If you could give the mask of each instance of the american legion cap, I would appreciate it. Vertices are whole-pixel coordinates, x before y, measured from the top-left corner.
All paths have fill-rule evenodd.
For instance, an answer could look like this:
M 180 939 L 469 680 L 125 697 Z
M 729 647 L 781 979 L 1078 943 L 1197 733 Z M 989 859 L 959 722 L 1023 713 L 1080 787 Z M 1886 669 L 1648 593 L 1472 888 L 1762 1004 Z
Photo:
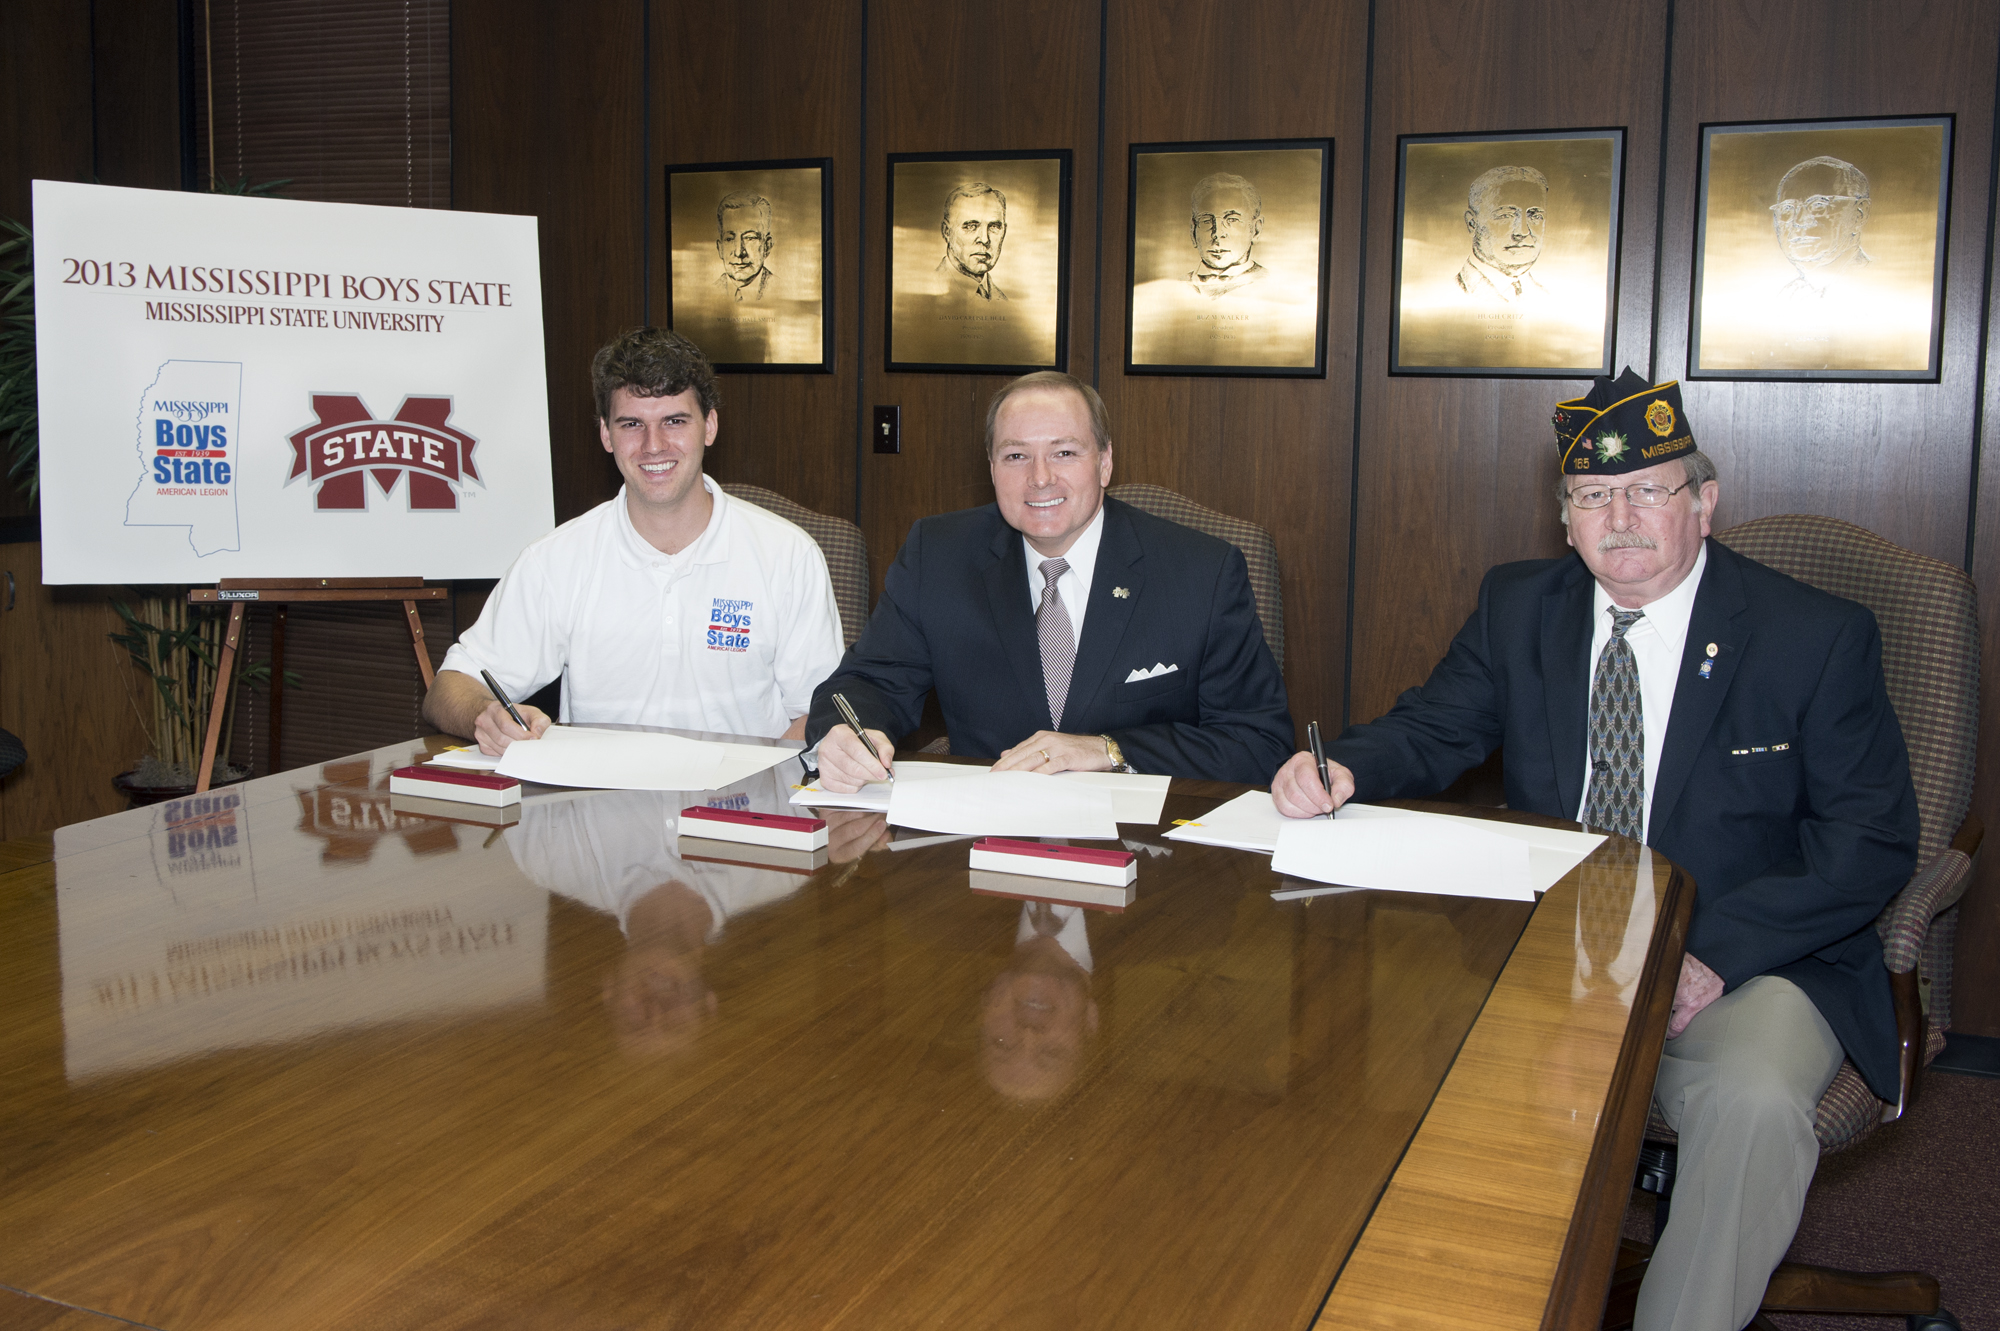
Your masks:
M 1648 468 L 1690 451 L 1697 446 L 1684 415 L 1678 381 L 1651 386 L 1629 366 L 1616 378 L 1598 378 L 1587 396 L 1557 404 L 1553 419 L 1563 474 L 1613 475 Z

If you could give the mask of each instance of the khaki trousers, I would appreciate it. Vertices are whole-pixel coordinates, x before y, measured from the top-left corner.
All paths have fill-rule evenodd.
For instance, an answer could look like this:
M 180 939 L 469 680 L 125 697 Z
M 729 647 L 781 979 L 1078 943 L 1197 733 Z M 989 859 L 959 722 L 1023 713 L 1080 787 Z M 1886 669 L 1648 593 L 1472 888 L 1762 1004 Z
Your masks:
M 1839 1069 L 1844 1051 L 1813 1003 L 1791 981 L 1760 975 L 1711 1004 L 1665 1045 L 1654 1090 L 1665 1120 L 1679 1133 L 1678 1164 L 1667 1227 L 1660 1238 L 1639 1293 L 1635 1331 L 1739 1331 L 1754 1317 L 1769 1277 L 1792 1243 L 1819 1154 L 1813 1128 L 1816 1103 Z

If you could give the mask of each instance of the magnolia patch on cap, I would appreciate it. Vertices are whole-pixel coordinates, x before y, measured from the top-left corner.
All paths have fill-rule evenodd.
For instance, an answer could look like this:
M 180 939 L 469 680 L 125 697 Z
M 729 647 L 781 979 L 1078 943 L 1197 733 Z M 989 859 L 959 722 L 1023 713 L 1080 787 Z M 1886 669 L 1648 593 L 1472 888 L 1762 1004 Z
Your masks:
M 1553 418 L 1563 474 L 1617 474 L 1645 469 L 1697 448 L 1686 420 L 1677 381 L 1651 386 L 1628 366 L 1617 379 L 1599 378 L 1586 397 L 1557 404 Z

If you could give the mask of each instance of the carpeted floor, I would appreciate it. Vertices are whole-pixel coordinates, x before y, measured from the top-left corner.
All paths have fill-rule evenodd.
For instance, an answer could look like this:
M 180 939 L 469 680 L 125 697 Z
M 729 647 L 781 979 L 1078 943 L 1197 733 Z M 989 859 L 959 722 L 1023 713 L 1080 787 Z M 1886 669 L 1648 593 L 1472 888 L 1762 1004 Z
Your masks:
M 1940 1278 L 1944 1303 L 1970 1331 L 2000 1331 L 2000 1079 L 1932 1071 L 1927 1073 L 1916 1100 L 1901 1122 L 1880 1130 L 1850 1150 L 1822 1159 L 1789 1260 L 1857 1270 L 1922 1269 Z M 1772 1320 L 1790 1331 L 1900 1331 L 1901 1319 L 1773 1315 Z M 1647 1197 L 1627 1212 L 1626 1235 L 1651 1240 L 1651 1199 Z

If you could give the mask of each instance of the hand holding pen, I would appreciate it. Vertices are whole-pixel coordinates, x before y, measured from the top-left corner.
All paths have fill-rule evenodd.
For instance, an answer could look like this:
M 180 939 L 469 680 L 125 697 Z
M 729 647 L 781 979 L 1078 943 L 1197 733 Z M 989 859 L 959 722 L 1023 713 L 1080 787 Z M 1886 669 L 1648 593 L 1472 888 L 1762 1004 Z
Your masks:
M 534 707 L 519 707 L 512 701 L 489 670 L 481 669 L 481 676 L 503 714 L 497 714 L 491 704 L 481 711 L 475 722 L 474 735 L 482 752 L 493 755 L 501 754 L 515 740 L 537 738 L 549 728 L 552 719 Z
M 893 746 L 883 732 L 866 730 L 857 714 L 842 694 L 835 693 L 831 699 L 844 718 L 845 726 L 828 732 L 820 742 L 819 761 L 822 788 L 837 793 L 850 793 L 871 782 L 893 781 Z
M 1308 727 L 1309 751 L 1297 753 L 1274 775 L 1271 784 L 1273 801 L 1280 813 L 1291 818 L 1329 816 L 1356 793 L 1354 775 L 1338 762 L 1326 758 L 1315 723 Z

